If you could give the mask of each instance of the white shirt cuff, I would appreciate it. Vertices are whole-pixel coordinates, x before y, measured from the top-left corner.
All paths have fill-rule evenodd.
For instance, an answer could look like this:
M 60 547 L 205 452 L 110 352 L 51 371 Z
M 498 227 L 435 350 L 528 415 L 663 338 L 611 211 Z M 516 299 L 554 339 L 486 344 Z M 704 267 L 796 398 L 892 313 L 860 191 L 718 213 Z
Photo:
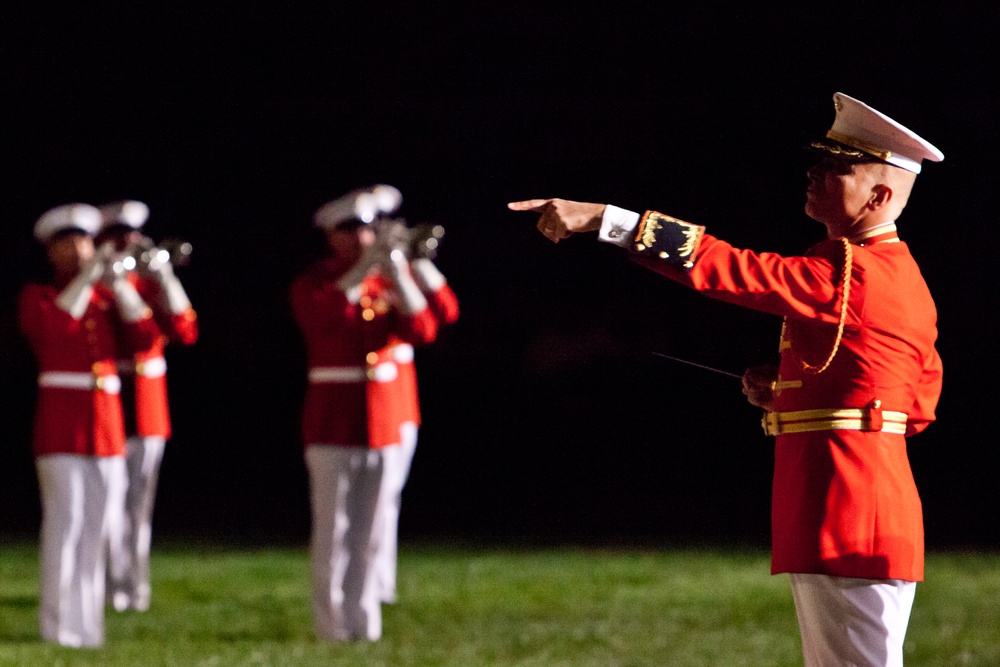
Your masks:
M 633 239 L 635 229 L 640 219 L 640 214 L 608 204 L 605 209 L 599 234 L 599 240 L 623 247 L 628 247 Z

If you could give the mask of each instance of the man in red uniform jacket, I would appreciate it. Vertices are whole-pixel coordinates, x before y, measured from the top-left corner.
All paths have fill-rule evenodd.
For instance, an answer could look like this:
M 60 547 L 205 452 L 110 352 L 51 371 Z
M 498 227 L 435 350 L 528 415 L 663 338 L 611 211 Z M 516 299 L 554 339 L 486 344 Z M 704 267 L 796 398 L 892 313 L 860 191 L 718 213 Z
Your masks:
M 402 425 L 414 416 L 397 360 L 400 346 L 429 343 L 436 338 L 437 322 L 402 253 L 378 247 L 370 223 L 388 210 L 374 191 L 355 191 L 318 209 L 313 220 L 325 233 L 330 256 L 314 264 L 294 280 L 290 295 L 293 314 L 303 335 L 309 367 L 302 426 L 312 511 L 311 554 L 313 612 L 317 635 L 326 641 L 377 640 L 381 635 L 381 602 L 374 561 L 383 532 L 378 503 L 383 492 L 386 452 L 400 448 Z
M 834 94 L 835 120 L 825 140 L 813 143 L 821 158 L 808 172 L 805 212 L 826 226 L 828 239 L 798 258 L 738 249 L 705 233 L 704 228 L 649 210 L 643 216 L 611 206 L 555 200 L 533 200 L 509 204 L 511 209 L 540 211 L 539 231 L 555 242 L 574 232 L 599 230 L 601 239 L 630 249 L 636 262 L 712 297 L 784 317 L 779 369 L 750 369 L 744 377 L 744 390 L 752 404 L 765 408 L 764 429 L 776 437 L 772 516 L 772 573 L 789 573 L 807 665 L 902 665 L 902 646 L 916 583 L 923 578 L 924 552 L 921 504 L 908 462 L 905 438 L 923 430 L 932 420 L 941 388 L 942 365 L 936 349 L 936 310 L 928 288 L 905 243 L 898 238 L 895 222 L 903 209 L 923 160 L 940 161 L 944 156 L 935 147 L 895 121 L 846 94 Z
M 96 239 L 97 244 L 111 243 L 119 253 L 129 253 L 122 259 L 134 261 L 126 276 L 151 308 L 158 333 L 154 346 L 134 353 L 126 349 L 121 350 L 117 362 L 120 375 L 125 384 L 122 396 L 126 427 L 126 474 L 116 482 L 125 488 L 123 505 L 111 508 L 108 541 L 108 597 L 117 611 L 149 609 L 151 591 L 149 571 L 152 519 L 159 469 L 171 430 L 164 351 L 168 343 L 192 345 L 198 338 L 197 318 L 181 282 L 175 275 L 169 253 L 158 249 L 139 231 L 148 220 L 149 208 L 144 202 L 126 199 L 101 206 L 102 224 Z
M 55 274 L 52 285 L 27 284 L 19 298 L 19 326 L 37 358 L 39 390 L 33 444 L 42 503 L 40 623 L 42 639 L 68 646 L 98 646 L 104 642 L 103 616 L 105 575 L 104 544 L 107 527 L 107 507 L 118 502 L 112 480 L 122 474 L 125 435 L 115 362 L 118 349 L 144 350 L 153 344 L 156 334 L 149 309 L 129 281 L 111 269 L 111 256 L 106 248 L 95 252 L 93 237 L 101 221 L 98 209 L 84 204 L 70 204 L 47 211 L 35 224 L 35 236 L 45 246 Z

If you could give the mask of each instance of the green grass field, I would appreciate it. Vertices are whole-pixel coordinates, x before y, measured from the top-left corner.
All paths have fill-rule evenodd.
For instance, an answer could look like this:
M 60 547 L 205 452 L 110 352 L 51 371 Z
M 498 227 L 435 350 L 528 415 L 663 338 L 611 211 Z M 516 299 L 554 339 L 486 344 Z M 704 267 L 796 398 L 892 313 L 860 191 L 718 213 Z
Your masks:
M 306 665 L 487 666 L 772 666 L 801 664 L 798 634 L 786 576 L 769 576 L 767 553 L 721 549 L 683 550 L 560 548 L 530 549 L 419 545 L 404 544 L 401 551 L 399 603 L 384 607 L 384 638 L 378 643 L 334 645 L 318 642 L 312 634 L 308 595 L 308 562 L 305 548 L 255 549 L 173 545 L 153 549 L 154 605 L 147 613 L 108 613 L 106 646 L 97 650 L 70 650 L 40 643 L 37 628 L 37 554 L 35 544 L 0 545 L 0 665 L 51 666 L 61 665 L 217 667 Z M 987 554 L 939 553 L 928 556 L 927 581 L 919 586 L 906 644 L 907 665 L 1000 665 L 1000 556 Z

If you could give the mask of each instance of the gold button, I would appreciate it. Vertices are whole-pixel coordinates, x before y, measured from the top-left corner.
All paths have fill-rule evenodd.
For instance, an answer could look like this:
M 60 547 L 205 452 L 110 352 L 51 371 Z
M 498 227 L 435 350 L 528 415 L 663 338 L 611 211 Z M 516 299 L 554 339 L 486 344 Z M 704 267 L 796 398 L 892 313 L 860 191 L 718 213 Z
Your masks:
M 372 304 L 372 298 L 366 295 L 360 298 L 359 303 L 363 308 L 370 308 Z
M 369 308 L 365 308 L 362 313 L 362 318 L 366 321 L 372 321 L 375 316 L 375 312 Z
M 87 319 L 84 324 L 86 329 L 89 331 L 93 331 L 96 327 L 96 322 L 95 320 L 91 318 L 92 319 Z
M 101 367 L 100 362 L 96 362 L 92 364 L 92 371 L 95 375 L 100 373 Z
M 375 365 L 378 361 L 378 353 L 373 351 L 374 352 L 369 352 L 366 356 L 366 360 L 369 365 Z
M 387 302 L 381 299 L 374 302 L 374 309 L 376 313 L 380 314 L 384 314 L 388 311 L 389 307 Z
M 366 374 L 368 379 L 370 380 L 374 380 L 375 378 L 375 373 L 374 369 L 369 369 Z

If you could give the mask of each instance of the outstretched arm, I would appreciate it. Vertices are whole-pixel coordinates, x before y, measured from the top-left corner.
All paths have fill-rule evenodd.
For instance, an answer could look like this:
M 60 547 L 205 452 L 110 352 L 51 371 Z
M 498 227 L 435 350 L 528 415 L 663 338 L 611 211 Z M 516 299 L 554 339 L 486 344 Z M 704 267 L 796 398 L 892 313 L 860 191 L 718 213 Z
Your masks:
M 516 211 L 533 211 L 541 214 L 537 226 L 540 232 L 555 243 L 577 232 L 594 232 L 600 230 L 606 204 L 578 202 L 556 198 L 554 199 L 534 199 L 508 203 L 508 209 Z

